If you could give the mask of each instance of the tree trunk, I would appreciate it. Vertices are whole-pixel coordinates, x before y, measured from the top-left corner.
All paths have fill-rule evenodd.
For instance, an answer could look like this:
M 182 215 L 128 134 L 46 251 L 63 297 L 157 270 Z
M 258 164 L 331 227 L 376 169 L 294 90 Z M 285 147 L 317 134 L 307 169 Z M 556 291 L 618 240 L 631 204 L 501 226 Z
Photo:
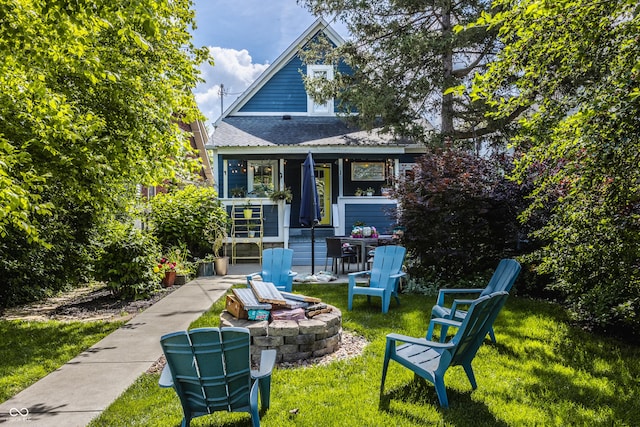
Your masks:
M 453 70 L 453 54 L 451 46 L 452 29 L 451 20 L 451 1 L 444 1 L 442 9 L 442 33 L 444 44 L 442 60 L 443 62 L 443 92 L 452 82 Z M 454 128 L 453 119 L 454 115 L 453 106 L 453 94 L 447 94 L 442 96 L 441 121 L 441 132 L 445 138 L 450 137 L 454 132 Z

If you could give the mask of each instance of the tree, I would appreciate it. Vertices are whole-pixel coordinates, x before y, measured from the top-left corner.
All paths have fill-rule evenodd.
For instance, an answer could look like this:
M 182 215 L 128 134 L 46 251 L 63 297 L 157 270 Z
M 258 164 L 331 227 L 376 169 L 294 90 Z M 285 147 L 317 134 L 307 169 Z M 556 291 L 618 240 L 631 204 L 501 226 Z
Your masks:
M 197 117 L 197 109 L 190 89 L 199 81 L 197 65 L 207 58 L 205 51 L 193 48 L 187 26 L 193 25 L 193 11 L 189 10 L 190 0 L 168 1 L 145 0 L 133 2 L 98 0 L 57 1 L 53 0 L 0 0 L 0 50 L 3 59 L 0 63 L 0 235 L 6 235 L 8 225 L 27 233 L 32 241 L 38 237 L 38 217 L 60 207 L 58 202 L 47 197 L 50 188 L 64 188 L 64 202 L 90 203 L 101 208 L 110 207 L 113 186 L 123 182 L 154 183 L 173 174 L 173 167 L 189 149 L 186 140 L 173 122 L 177 116 L 188 121 Z
M 482 26 L 461 27 L 462 31 L 454 31 L 455 26 L 463 26 L 485 16 L 490 6 L 490 1 L 472 0 L 457 2 L 449 0 L 374 0 L 365 2 L 358 0 L 304 0 L 304 4 L 316 15 L 334 15 L 346 23 L 352 38 L 332 53 L 327 49 L 311 48 L 306 62 L 315 61 L 321 56 L 336 63 L 341 58 L 352 68 L 352 73 L 337 73 L 332 84 L 318 80 L 307 84 L 319 94 L 330 95 L 340 100 L 342 112 L 349 113 L 355 108 L 358 112 L 357 121 L 369 128 L 379 125 L 380 121 L 389 129 L 404 135 L 427 140 L 431 134 L 429 126 L 425 126 L 425 118 L 440 117 L 439 138 L 474 141 L 504 128 L 505 119 L 487 120 L 484 115 L 486 105 L 481 101 L 471 102 L 467 90 L 475 73 L 483 72 L 488 61 L 493 58 L 498 48 L 495 41 L 496 31 Z
M 521 129 L 513 142 L 520 155 L 515 173 L 516 179 L 533 181 L 532 202 L 524 218 L 532 219 L 539 209 L 551 208 L 549 221 L 534 234 L 546 244 L 537 254 L 538 272 L 553 275 L 553 288 L 563 291 L 577 318 L 597 327 L 625 326 L 636 332 L 640 331 L 640 170 L 640 11 L 636 1 L 616 0 L 597 2 L 590 0 L 562 0 L 551 2 L 536 0 L 513 1 L 495 0 L 496 13 L 485 21 L 499 31 L 499 38 L 506 46 L 485 74 L 477 78 L 472 97 L 485 100 L 496 109 L 495 118 L 508 116 L 518 109 L 529 109 L 521 120 Z
M 176 120 L 192 121 L 199 115 L 191 90 L 199 81 L 198 64 L 209 59 L 206 50 L 193 47 L 188 29 L 195 22 L 190 0 L 139 0 L 135 1 L 91 0 L 0 0 L 0 187 L 0 277 L 0 294 L 3 304 L 15 303 L 22 299 L 41 296 L 37 288 L 56 290 L 77 282 L 82 272 L 78 271 L 91 257 L 86 253 L 92 229 L 107 216 L 120 213 L 131 200 L 138 184 L 154 184 L 173 176 L 177 165 L 197 166 L 189 158 L 190 148 L 186 135 L 177 127 Z

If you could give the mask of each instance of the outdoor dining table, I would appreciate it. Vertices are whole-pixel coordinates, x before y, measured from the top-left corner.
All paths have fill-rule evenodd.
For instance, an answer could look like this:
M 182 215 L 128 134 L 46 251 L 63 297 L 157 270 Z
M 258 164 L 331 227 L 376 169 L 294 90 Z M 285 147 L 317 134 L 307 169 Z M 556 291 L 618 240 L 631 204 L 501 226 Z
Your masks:
M 348 243 L 357 247 L 360 258 L 361 264 L 361 271 L 367 271 L 367 253 L 366 248 L 368 245 L 373 246 L 378 246 L 378 239 L 391 239 L 393 235 L 378 235 L 378 237 L 362 237 L 340 236 L 341 243 Z

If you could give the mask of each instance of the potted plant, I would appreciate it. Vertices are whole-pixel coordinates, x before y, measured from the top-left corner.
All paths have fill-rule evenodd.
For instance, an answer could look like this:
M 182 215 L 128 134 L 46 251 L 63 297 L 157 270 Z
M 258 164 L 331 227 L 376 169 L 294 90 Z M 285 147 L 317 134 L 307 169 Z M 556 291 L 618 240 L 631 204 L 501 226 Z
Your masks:
M 168 256 L 163 256 L 160 260 L 158 264 L 153 270 L 161 275 L 161 282 L 164 287 L 170 287 L 174 285 L 177 273 L 177 261 L 173 260 Z
M 254 220 L 251 220 L 247 222 L 247 228 L 248 236 L 249 238 L 253 238 L 255 237 L 256 229 L 257 228 L 259 223 L 258 222 Z
M 214 266 L 214 262 L 217 257 L 213 254 L 208 254 L 203 258 L 199 260 L 198 259 L 197 276 L 200 277 L 213 276 L 215 273 Z
M 177 285 L 182 285 L 186 284 L 189 280 L 193 271 L 193 268 L 191 267 L 191 263 L 186 263 L 181 267 L 177 268 L 176 273 L 175 281 L 174 284 Z
M 368 196 L 373 196 L 375 192 L 375 191 L 372 187 L 368 187 L 366 190 L 367 197 Z
M 243 187 L 235 187 L 230 190 L 231 192 L 232 197 L 237 198 L 245 197 L 246 193 L 245 188 Z
M 250 201 L 249 200 L 245 200 L 247 201 L 243 204 L 243 214 L 245 219 L 251 219 L 253 215 L 253 207 Z
M 170 248 L 166 255 L 162 257 L 158 265 L 158 271 L 164 274 L 162 279 L 162 283 L 165 287 L 169 287 L 175 284 L 185 284 L 190 270 L 190 266 L 187 260 L 189 252 L 185 245 L 183 245 L 179 247 L 174 246 Z
M 274 191 L 270 194 L 269 198 L 273 201 L 276 202 L 280 202 L 278 201 L 283 200 L 287 203 L 291 203 L 293 196 L 290 188 L 288 187 L 287 187 L 282 190 Z
M 362 189 L 358 187 L 355 192 L 355 196 L 358 196 L 359 197 L 363 195 L 363 193 Z
M 220 254 L 225 244 L 228 234 L 228 218 L 226 214 L 216 216 L 215 220 L 209 223 L 206 230 L 208 240 L 212 245 L 213 252 L 212 256 L 216 275 L 226 275 L 228 271 L 228 256 Z

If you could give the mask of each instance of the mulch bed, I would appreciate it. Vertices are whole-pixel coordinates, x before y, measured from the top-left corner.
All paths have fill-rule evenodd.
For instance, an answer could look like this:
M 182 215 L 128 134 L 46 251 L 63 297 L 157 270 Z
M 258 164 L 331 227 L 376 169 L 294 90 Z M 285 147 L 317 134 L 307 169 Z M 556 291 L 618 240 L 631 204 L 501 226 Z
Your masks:
M 108 288 L 102 287 L 86 287 L 77 289 L 43 301 L 8 309 L 3 312 L 1 318 L 5 320 L 51 320 L 74 321 L 126 321 L 180 287 L 176 286 L 168 288 L 163 288 L 147 298 L 133 301 L 120 299 L 112 295 Z

